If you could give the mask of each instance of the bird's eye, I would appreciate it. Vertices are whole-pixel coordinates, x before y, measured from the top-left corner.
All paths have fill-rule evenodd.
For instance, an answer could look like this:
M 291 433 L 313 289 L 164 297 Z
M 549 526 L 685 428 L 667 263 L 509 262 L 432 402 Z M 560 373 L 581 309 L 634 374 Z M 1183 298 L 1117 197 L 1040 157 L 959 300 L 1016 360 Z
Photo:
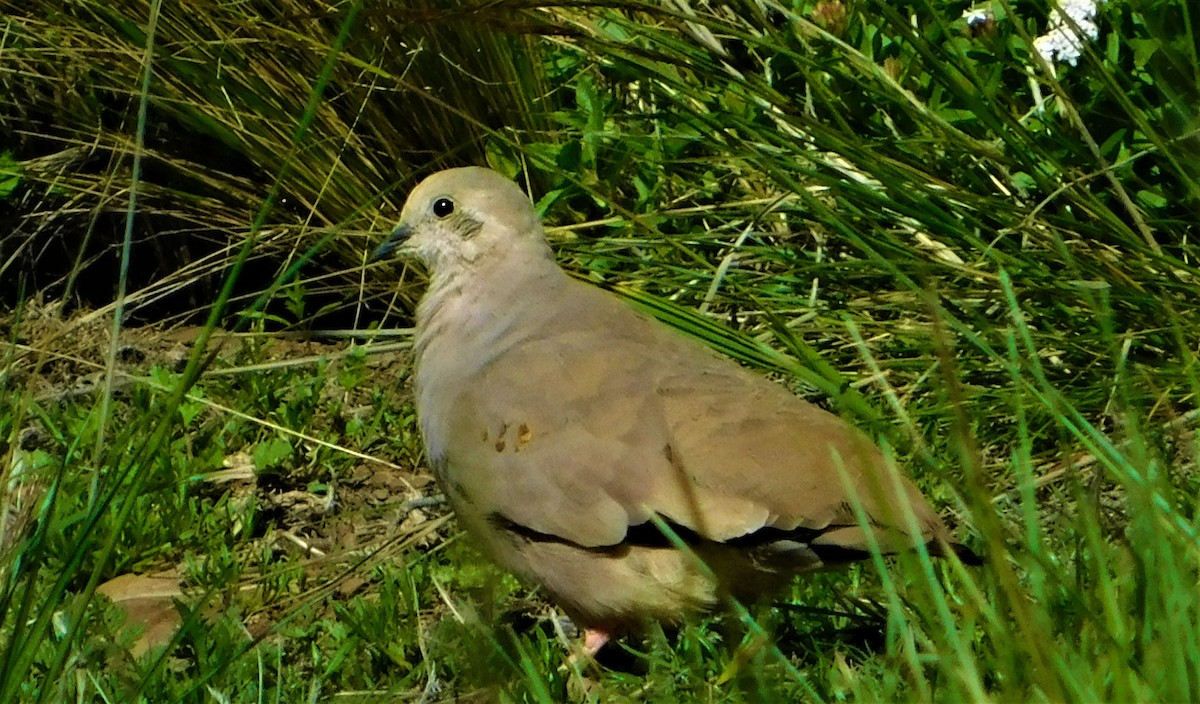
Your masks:
M 443 218 L 453 213 L 455 206 L 453 200 L 443 197 L 435 200 L 432 207 L 433 212 L 438 218 Z

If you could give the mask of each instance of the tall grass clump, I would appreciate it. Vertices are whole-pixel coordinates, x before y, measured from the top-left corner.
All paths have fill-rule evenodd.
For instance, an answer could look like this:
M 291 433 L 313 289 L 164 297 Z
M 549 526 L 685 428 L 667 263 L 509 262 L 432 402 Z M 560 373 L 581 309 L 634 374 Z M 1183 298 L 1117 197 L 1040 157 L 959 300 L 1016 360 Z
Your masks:
M 200 9 L 145 2 L 9 7 L 0 53 L 0 87 L 14 98 L 0 109 L 0 205 L 16 225 L 0 242 L 0 281 L 7 308 L 0 362 L 0 701 L 396 699 L 735 701 L 912 700 L 1190 701 L 1200 697 L 1196 451 L 1200 293 L 1195 245 L 1200 214 L 1200 71 L 1194 13 L 1184 0 L 1104 4 L 1075 64 L 1049 63 L 1036 52 L 1053 4 L 991 2 L 964 16 L 962 4 L 832 0 L 521 3 L 424 0 L 420 3 L 242 4 Z M 528 184 L 567 268 L 846 416 L 875 435 L 987 561 L 980 569 L 915 553 L 797 582 L 785 605 L 628 640 L 625 664 L 582 672 L 564 666 L 560 627 L 529 591 L 483 566 L 434 509 L 403 389 L 405 339 L 320 352 L 269 346 L 294 334 L 338 340 L 358 328 L 402 326 L 420 281 L 362 265 L 374 237 L 396 219 L 406 189 L 432 169 L 484 162 Z M 180 627 L 162 649 L 132 660 L 115 635 L 113 610 L 91 594 L 115 574 L 181 571 Z M 362 514 L 393 531 L 368 540 L 348 528 L 320 546 L 292 527 L 278 496 L 355 496 L 354 477 L 380 475 L 391 459 L 400 518 Z M 176 365 L 120 363 L 129 322 L 202 322 L 196 348 Z M 254 499 L 210 484 L 241 457 L 253 467 Z M 100 376 L 96 390 L 63 392 L 83 370 Z M 220 329 L 243 331 L 236 353 L 222 354 Z

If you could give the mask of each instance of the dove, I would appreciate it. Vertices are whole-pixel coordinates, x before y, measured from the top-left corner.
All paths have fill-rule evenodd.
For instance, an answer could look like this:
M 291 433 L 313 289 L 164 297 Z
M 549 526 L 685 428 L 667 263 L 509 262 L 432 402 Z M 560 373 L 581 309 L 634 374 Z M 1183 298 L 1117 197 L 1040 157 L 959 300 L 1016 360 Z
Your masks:
M 584 630 L 584 651 L 594 655 L 610 638 L 653 621 L 675 623 L 735 599 L 750 603 L 771 597 L 801 573 L 841 566 L 870 556 L 872 541 L 886 554 L 925 544 L 933 555 L 955 554 L 973 564 L 979 558 L 958 542 L 911 481 L 898 475 L 875 444 L 852 425 L 633 308 L 614 294 L 570 276 L 558 266 L 531 201 L 514 182 L 486 168 L 466 167 L 433 173 L 411 190 L 396 227 L 372 257 L 404 256 L 424 264 L 430 281 L 416 309 L 414 394 L 427 460 L 463 528 L 492 561 L 539 588 Z M 851 491 L 868 518 L 866 530 L 856 518 Z

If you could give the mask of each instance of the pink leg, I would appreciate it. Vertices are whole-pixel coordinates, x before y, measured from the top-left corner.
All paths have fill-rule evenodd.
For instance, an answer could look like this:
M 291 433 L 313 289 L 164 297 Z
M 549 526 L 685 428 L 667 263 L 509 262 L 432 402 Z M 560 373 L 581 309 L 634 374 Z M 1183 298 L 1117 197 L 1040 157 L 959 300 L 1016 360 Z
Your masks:
M 610 640 L 611 636 L 608 632 L 597 629 L 589 628 L 585 630 L 584 643 L 584 652 L 590 657 L 594 657 L 601 648 Z

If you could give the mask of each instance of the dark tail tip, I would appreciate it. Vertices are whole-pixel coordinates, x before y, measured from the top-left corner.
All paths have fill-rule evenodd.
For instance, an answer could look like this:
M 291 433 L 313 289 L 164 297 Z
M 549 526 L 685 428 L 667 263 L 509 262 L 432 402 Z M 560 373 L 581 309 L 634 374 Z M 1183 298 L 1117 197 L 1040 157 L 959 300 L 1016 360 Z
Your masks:
M 978 554 L 964 544 L 937 539 L 930 544 L 932 553 L 943 557 L 952 553 L 956 555 L 960 561 L 969 566 L 980 566 L 984 564 L 984 559 Z

